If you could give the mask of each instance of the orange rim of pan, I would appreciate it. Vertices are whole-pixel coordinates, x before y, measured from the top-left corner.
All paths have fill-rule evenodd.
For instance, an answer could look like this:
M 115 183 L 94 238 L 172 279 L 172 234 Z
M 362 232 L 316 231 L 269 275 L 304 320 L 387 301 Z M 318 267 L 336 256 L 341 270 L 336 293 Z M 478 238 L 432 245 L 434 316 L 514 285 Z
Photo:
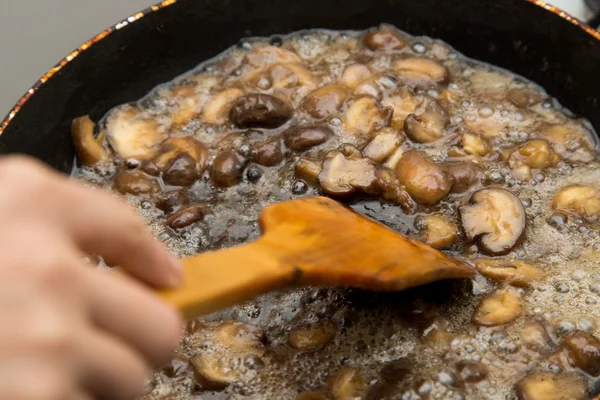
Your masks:
M 38 91 L 40 87 L 82 53 L 107 37 L 112 33 L 129 25 L 152 13 L 174 4 L 179 0 L 165 0 L 158 4 L 137 13 L 108 28 L 84 43 L 75 50 L 69 54 L 45 74 L 25 93 L 2 121 L 0 125 L 0 135 L 2 134 L 26 102 Z M 525 0 L 545 9 L 573 24 L 577 26 L 598 40 L 600 40 L 600 33 L 579 19 L 544 1 L 538 0 Z

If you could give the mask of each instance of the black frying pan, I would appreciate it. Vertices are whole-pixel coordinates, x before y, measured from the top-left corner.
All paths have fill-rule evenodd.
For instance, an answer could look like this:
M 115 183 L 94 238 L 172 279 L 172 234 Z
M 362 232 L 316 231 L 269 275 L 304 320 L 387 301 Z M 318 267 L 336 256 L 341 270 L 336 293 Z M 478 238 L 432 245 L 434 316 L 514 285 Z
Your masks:
M 386 22 L 415 35 L 427 35 L 445 40 L 465 55 L 497 65 L 522 75 L 539 84 L 577 114 L 587 117 L 600 132 L 600 34 L 575 20 L 535 0 L 278 0 L 169 0 L 138 15 L 128 23 L 115 26 L 86 44 L 43 78 L 18 104 L 0 126 L 0 153 L 20 152 L 35 156 L 66 172 L 71 170 L 74 154 L 70 136 L 70 125 L 73 118 L 90 113 L 95 121 L 113 106 L 140 98 L 156 85 L 169 80 L 233 45 L 246 36 L 266 36 L 310 28 L 349 29 L 363 29 Z

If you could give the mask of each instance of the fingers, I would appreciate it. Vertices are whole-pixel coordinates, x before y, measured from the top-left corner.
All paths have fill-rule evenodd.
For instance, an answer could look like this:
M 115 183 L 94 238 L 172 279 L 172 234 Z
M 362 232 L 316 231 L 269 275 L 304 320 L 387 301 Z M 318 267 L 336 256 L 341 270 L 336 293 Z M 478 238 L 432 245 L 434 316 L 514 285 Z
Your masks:
M 157 297 L 143 289 L 138 283 L 125 276 L 119 276 L 103 271 L 91 269 L 82 269 L 83 276 L 82 285 L 91 315 L 94 323 L 100 328 L 115 335 L 142 354 L 156 366 L 168 361 L 179 342 L 182 324 L 181 317 L 177 312 L 166 305 Z

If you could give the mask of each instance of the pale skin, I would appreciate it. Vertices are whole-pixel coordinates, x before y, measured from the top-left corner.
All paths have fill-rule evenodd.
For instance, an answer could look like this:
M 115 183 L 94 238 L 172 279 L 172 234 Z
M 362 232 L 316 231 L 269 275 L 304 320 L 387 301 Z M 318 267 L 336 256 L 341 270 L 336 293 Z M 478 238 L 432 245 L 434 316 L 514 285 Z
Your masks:
M 141 394 L 153 366 L 167 362 L 178 342 L 182 322 L 178 312 L 157 298 L 149 287 L 175 287 L 181 279 L 180 265 L 167 249 L 154 239 L 132 209 L 119 199 L 101 190 L 89 189 L 28 158 L 11 156 L 0 158 L 0 348 L 0 398 L 18 400 L 60 400 L 131 399 Z M 86 254 L 101 255 L 112 264 L 123 267 L 132 277 L 122 276 L 84 264 L 83 259 Z

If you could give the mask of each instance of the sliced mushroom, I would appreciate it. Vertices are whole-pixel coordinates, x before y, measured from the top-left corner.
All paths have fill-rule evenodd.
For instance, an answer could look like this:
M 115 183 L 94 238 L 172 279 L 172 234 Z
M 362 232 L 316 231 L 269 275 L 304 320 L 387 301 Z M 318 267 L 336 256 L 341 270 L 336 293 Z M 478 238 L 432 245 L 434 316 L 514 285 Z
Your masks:
M 166 223 L 170 227 L 173 229 L 181 229 L 189 226 L 197 222 L 201 221 L 206 213 L 206 208 L 202 205 L 193 205 L 188 207 L 181 209 L 168 217 Z
M 408 115 L 405 121 L 404 130 L 411 139 L 419 143 L 429 143 L 440 139 L 444 134 L 444 129 L 449 122 L 449 118 L 447 114 L 437 101 L 431 100 L 421 115 L 413 114 Z
M 115 189 L 124 194 L 126 193 L 134 195 L 147 194 L 152 194 L 160 191 L 160 186 L 155 179 L 139 171 L 129 171 L 125 170 L 118 173 L 114 179 L 114 183 Z
M 519 335 L 523 345 L 532 350 L 545 354 L 549 353 L 552 349 L 554 345 L 546 327 L 539 321 L 534 320 L 526 323 L 519 329 Z
M 476 242 L 480 250 L 491 255 L 507 254 L 518 242 L 524 233 L 526 224 L 526 213 L 520 200 L 513 194 L 503 189 L 495 188 L 488 188 L 477 191 L 473 194 L 468 205 L 459 207 L 462 224 L 467 239 Z
M 213 184 L 217 187 L 223 188 L 236 185 L 241 179 L 247 161 L 240 156 L 233 152 L 229 151 L 230 152 L 223 152 L 216 157 L 210 169 L 210 178 Z
M 478 156 L 484 156 L 491 152 L 491 148 L 489 142 L 480 136 L 475 134 L 469 133 L 463 133 L 461 141 L 463 150 L 468 154 Z
M 330 322 L 326 321 L 305 326 L 291 331 L 288 338 L 288 344 L 293 348 L 301 350 L 314 350 L 323 347 L 333 340 L 336 334 L 337 328 Z
M 565 337 L 560 349 L 565 351 L 570 365 L 583 371 L 592 376 L 596 377 L 600 375 L 600 340 L 586 332 L 580 331 L 577 331 L 570 333 Z
M 352 194 L 356 191 L 369 192 L 373 192 L 377 180 L 376 171 L 376 165 L 369 159 L 353 156 L 347 157 L 342 151 L 336 150 L 328 153 L 323 162 L 323 167 L 318 177 L 319 184 L 326 193 L 336 196 L 343 196 Z
M 513 81 L 513 77 L 505 72 L 496 71 L 491 69 L 477 68 L 470 77 L 469 79 L 471 83 L 471 90 L 481 96 L 491 98 L 491 99 L 500 101 L 505 99 L 508 92 L 509 88 Z
M 368 158 L 376 162 L 381 163 L 393 153 L 400 145 L 404 140 L 404 136 L 396 130 L 392 128 L 384 128 L 376 133 L 376 135 L 363 150 L 363 154 Z
M 438 202 L 449 193 L 452 186 L 452 179 L 450 175 L 442 165 L 436 163 L 425 153 L 418 151 L 409 151 L 403 155 L 397 164 L 396 169 L 396 173 L 401 183 L 405 185 L 407 192 L 419 203 L 426 205 L 432 205 Z
M 265 333 L 260 327 L 236 321 L 225 321 L 218 326 L 215 330 L 215 335 L 217 340 L 225 345 L 229 349 L 239 349 L 244 350 L 250 348 L 262 347 L 265 340 Z
M 517 396 L 519 400 L 585 400 L 589 398 L 587 387 L 587 383 L 584 377 L 576 373 L 555 373 L 547 371 L 537 371 L 530 374 L 518 382 L 516 387 Z
M 163 369 L 163 373 L 169 378 L 174 379 L 172 378 L 177 378 L 185 375 L 188 370 L 190 365 L 188 360 L 182 357 L 177 356 L 172 359 L 170 363 L 167 367 Z
M 362 398 L 367 387 L 367 385 L 358 369 L 350 367 L 345 367 L 338 371 L 329 384 L 329 390 L 332 395 L 334 400 L 352 400 Z
M 394 203 L 401 206 L 404 213 L 409 215 L 414 213 L 416 206 L 414 201 L 400 183 L 394 171 L 386 168 L 377 168 L 376 175 L 377 179 L 375 185 L 377 194 L 383 199 Z
M 407 41 L 401 37 L 399 33 L 390 27 L 383 27 L 378 30 L 369 32 L 364 36 L 363 42 L 368 49 L 375 51 L 390 51 L 399 50 L 403 48 L 407 45 Z
M 160 154 L 153 159 L 151 164 L 145 164 L 144 169 L 151 173 L 147 168 L 156 168 L 163 172 L 163 179 L 166 184 L 177 186 L 189 186 L 199 179 L 206 169 L 209 155 L 207 148 L 201 143 L 190 137 L 185 137 L 181 138 L 171 138 L 167 140 L 161 145 Z
M 256 46 L 245 55 L 244 62 L 249 65 L 256 68 L 267 66 L 279 63 L 298 63 L 302 61 L 298 55 L 291 51 L 279 47 L 268 45 L 263 46 Z
M 446 84 L 449 80 L 449 73 L 446 67 L 434 60 L 420 57 L 409 57 L 396 60 L 393 65 L 393 69 L 404 82 L 410 83 L 441 84 Z
M 237 88 L 228 88 L 214 95 L 205 106 L 201 114 L 202 121 L 209 124 L 221 124 L 226 123 L 233 103 L 244 94 L 242 90 Z
M 171 190 L 173 191 L 163 192 L 159 198 L 156 202 L 156 207 L 164 212 L 168 214 L 179 211 L 183 207 L 189 203 L 189 196 L 185 190 Z
M 124 105 L 112 110 L 107 117 L 105 124 L 105 133 L 109 143 L 115 152 L 123 159 L 131 158 L 141 160 L 145 160 L 153 157 L 158 150 L 158 146 L 166 139 L 166 127 L 162 127 L 155 119 L 144 114 L 139 108 L 129 105 Z
M 351 88 L 355 86 L 360 82 L 367 78 L 372 74 L 370 70 L 366 65 L 362 64 L 351 64 L 346 67 L 342 73 L 341 82 Z
M 507 99 L 514 105 L 520 108 L 527 108 L 539 103 L 544 99 L 541 93 L 531 88 L 512 88 L 507 93 Z
M 458 230 L 455 224 L 446 217 L 441 215 L 426 215 L 417 220 L 416 225 L 420 228 L 420 240 L 437 249 L 445 249 L 451 247 L 456 242 L 458 235 Z
M 479 362 L 467 360 L 463 360 L 456 363 L 456 368 L 458 376 L 463 382 L 470 383 L 476 383 L 486 379 L 489 373 L 487 367 L 483 364 Z
M 284 140 L 287 147 L 297 151 L 305 151 L 324 143 L 334 136 L 334 133 L 332 129 L 326 125 L 309 125 L 307 126 L 298 126 L 287 129 L 283 134 Z
M 71 131 L 74 145 L 79 159 L 84 166 L 91 166 L 109 160 L 109 154 L 102 144 L 104 137 L 103 132 L 96 139 L 94 136 L 95 124 L 87 115 L 73 120 Z
M 349 90 L 346 86 L 337 84 L 330 84 L 322 87 L 312 92 L 304 99 L 300 105 L 301 109 L 305 111 L 313 117 L 318 119 L 322 119 L 338 112 L 349 94 Z
M 231 107 L 230 114 L 230 119 L 237 127 L 244 128 L 250 128 L 255 127 L 272 129 L 281 126 L 291 118 L 293 114 L 293 110 L 289 104 L 278 98 L 264 94 L 248 94 L 237 99 Z
M 538 269 L 531 265 L 518 260 L 502 259 L 478 259 L 475 263 L 476 267 L 481 274 L 489 278 L 516 286 L 521 287 L 529 287 L 534 282 L 543 278 L 544 274 Z
M 170 117 L 173 123 L 177 125 L 184 124 L 196 116 L 199 115 L 203 106 L 208 101 L 209 97 L 207 93 L 197 93 L 197 87 L 190 85 L 181 85 L 170 90 L 169 95 L 169 99 L 172 103 L 176 104 L 176 108 L 171 112 Z
M 570 123 L 559 125 L 549 125 L 543 128 L 540 133 L 541 137 L 549 142 L 560 156 L 573 162 L 580 162 L 584 163 L 592 161 L 595 157 L 597 144 L 594 135 L 580 124 Z
M 415 94 L 411 87 L 403 86 L 383 98 L 382 103 L 384 106 L 393 108 L 393 112 L 391 124 L 394 128 L 402 130 L 404 128 L 406 119 L 409 115 L 414 113 L 421 108 L 425 100 L 425 96 Z
M 397 85 L 397 79 L 395 75 L 388 73 L 378 73 L 372 75 L 357 83 L 354 89 L 354 93 L 357 95 L 365 95 L 372 96 L 380 101 L 385 93 L 396 89 Z
M 482 186 L 485 174 L 483 168 L 474 162 L 466 161 L 464 162 L 448 162 L 444 164 L 448 172 L 452 178 L 452 185 L 451 192 L 459 194 L 478 189 Z
M 283 161 L 284 157 L 283 150 L 282 141 L 280 136 L 276 136 L 256 144 L 254 148 L 253 160 L 258 164 L 269 167 L 274 166 L 279 164 Z
M 476 325 L 489 327 L 508 324 L 515 320 L 521 315 L 522 311 L 521 303 L 519 297 L 511 291 L 507 290 L 498 290 L 490 296 L 482 300 L 475 310 L 472 320 Z
M 295 167 L 295 175 L 297 179 L 300 179 L 311 185 L 317 185 L 317 179 L 323 168 L 323 161 L 314 159 L 308 156 L 304 155 L 298 161 Z
M 577 184 L 567 186 L 559 190 L 554 196 L 552 204 L 553 211 L 560 211 L 568 213 L 575 213 L 587 218 L 600 214 L 600 190 L 590 186 L 584 185 Z
M 325 394 L 320 392 L 316 392 L 312 391 L 313 392 L 304 392 L 300 394 L 296 397 L 296 400 L 330 400 L 329 396 Z
M 398 164 L 400 160 L 404 155 L 406 151 L 406 149 L 405 149 L 401 146 L 396 149 L 387 159 L 384 164 L 385 167 L 395 171 Z
M 363 96 L 351 102 L 345 115 L 346 128 L 354 135 L 367 136 L 374 131 L 389 125 L 391 117 L 393 113 L 393 109 L 386 107 L 382 107 L 373 97 L 367 96 Z
M 510 150 L 504 154 L 509 154 L 508 159 L 508 164 L 513 171 L 513 175 L 519 179 L 527 179 L 531 178 L 531 169 L 542 169 L 555 166 L 560 161 L 560 157 L 556 154 L 546 140 L 531 140 L 518 147 L 516 150 Z
M 305 97 L 319 86 L 319 79 L 310 71 L 300 63 L 283 63 L 279 64 L 275 64 L 259 70 L 249 76 L 247 79 L 250 85 L 254 86 L 263 91 L 270 90 L 272 94 L 283 99 L 294 101 L 301 99 Z

